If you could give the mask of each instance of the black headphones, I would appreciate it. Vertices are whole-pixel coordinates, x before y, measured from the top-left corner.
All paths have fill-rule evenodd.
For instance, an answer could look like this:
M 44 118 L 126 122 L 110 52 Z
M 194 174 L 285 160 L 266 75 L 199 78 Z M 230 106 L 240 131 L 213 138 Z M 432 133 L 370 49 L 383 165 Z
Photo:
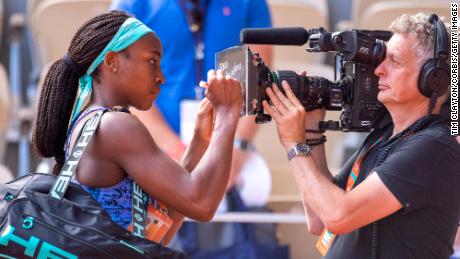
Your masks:
M 428 60 L 422 67 L 418 81 L 418 88 L 422 95 L 430 98 L 434 94 L 439 97 L 446 92 L 450 83 L 450 69 L 447 60 L 449 51 L 448 38 L 447 32 L 443 22 L 438 17 L 436 14 L 432 14 L 429 18 L 430 23 L 434 26 L 435 37 L 434 48 L 434 57 Z

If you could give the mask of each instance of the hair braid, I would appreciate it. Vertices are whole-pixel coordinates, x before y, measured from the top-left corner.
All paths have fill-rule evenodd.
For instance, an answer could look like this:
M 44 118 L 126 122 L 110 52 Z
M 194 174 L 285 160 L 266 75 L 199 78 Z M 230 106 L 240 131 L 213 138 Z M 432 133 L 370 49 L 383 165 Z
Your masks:
M 61 169 L 64 163 L 65 158 L 64 147 L 67 135 L 67 129 L 71 113 L 76 97 L 79 77 L 61 58 L 52 64 L 45 78 L 40 95 L 36 121 L 34 128 L 32 141 L 34 153 L 35 152 L 44 157 L 54 157 L 56 161 L 56 165 L 53 169 L 53 174 L 57 174 Z M 81 26 L 71 41 L 68 53 L 72 60 L 77 63 L 80 68 L 86 71 L 95 58 L 99 55 L 116 33 L 120 27 L 130 16 L 123 12 L 117 11 L 113 11 L 94 17 Z M 93 77 L 97 76 L 98 69 L 92 75 Z

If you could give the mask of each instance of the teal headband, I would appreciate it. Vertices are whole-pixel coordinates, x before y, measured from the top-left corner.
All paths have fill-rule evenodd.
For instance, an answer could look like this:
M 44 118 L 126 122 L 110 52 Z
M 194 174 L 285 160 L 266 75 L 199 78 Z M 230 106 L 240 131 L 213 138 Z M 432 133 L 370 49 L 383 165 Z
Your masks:
M 81 111 L 89 102 L 91 96 L 93 85 L 92 83 L 93 79 L 91 75 L 103 61 L 106 53 L 110 51 L 115 52 L 121 51 L 129 46 L 148 33 L 154 33 L 151 29 L 135 18 L 128 18 L 121 26 L 120 28 L 104 49 L 92 63 L 84 75 L 79 78 L 79 86 L 77 96 L 71 116 L 70 124 L 71 126 Z

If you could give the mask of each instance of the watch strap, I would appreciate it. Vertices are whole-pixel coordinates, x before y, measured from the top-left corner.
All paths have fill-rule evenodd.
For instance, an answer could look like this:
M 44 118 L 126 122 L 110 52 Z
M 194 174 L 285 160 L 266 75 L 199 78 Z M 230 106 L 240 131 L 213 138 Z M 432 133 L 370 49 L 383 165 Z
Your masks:
M 303 143 L 298 143 L 288 150 L 288 159 L 289 161 L 293 159 L 296 156 L 306 156 L 310 155 L 312 149 L 310 145 Z

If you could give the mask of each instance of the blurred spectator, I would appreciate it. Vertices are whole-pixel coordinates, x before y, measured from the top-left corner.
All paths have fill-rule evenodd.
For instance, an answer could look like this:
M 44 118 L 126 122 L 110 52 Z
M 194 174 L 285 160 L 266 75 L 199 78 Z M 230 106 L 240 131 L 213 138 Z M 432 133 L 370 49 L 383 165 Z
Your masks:
M 9 170 L 8 168 L 1 164 L 0 165 L 0 183 L 5 183 L 10 181 L 13 180 L 13 176 Z

